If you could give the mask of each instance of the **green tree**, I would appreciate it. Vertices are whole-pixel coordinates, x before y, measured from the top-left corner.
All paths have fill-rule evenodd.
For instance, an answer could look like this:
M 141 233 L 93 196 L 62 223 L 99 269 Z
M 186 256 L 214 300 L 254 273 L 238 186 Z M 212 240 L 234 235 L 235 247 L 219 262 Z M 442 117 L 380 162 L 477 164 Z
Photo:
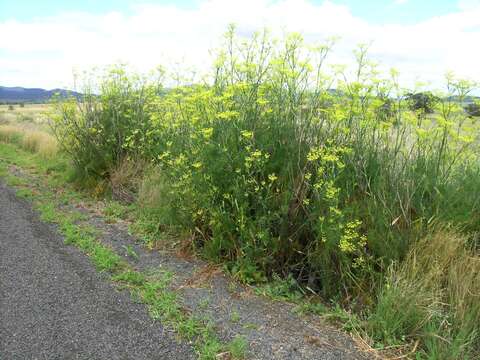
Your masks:
M 480 117 L 480 106 L 479 102 L 472 102 L 474 103 L 470 103 L 465 106 L 464 109 L 469 116 L 472 117 Z
M 408 93 L 406 96 L 407 101 L 409 102 L 409 106 L 412 111 L 420 111 L 426 114 L 430 114 L 434 112 L 434 106 L 441 100 L 430 92 L 419 92 L 417 93 Z

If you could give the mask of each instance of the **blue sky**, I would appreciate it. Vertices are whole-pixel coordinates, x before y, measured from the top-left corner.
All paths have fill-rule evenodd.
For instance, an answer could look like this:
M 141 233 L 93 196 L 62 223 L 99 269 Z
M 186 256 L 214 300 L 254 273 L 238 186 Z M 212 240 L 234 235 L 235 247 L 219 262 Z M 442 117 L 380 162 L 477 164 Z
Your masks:
M 332 0 L 333 3 L 342 4 L 348 6 L 354 15 L 376 23 L 398 23 L 402 24 L 418 22 L 435 16 L 444 15 L 458 10 L 458 1 L 454 0 L 409 0 L 405 1 L 399 0 Z M 52 16 L 64 11 L 81 11 L 99 14 L 111 11 L 117 11 L 127 14 L 140 1 L 124 0 L 71 0 L 67 1 L 51 0 L 18 0 L 14 1 L 0 1 L 0 20 L 15 19 L 21 21 L 29 21 L 37 17 Z M 184 8 L 193 8 L 198 6 L 199 0 L 147 0 L 143 3 L 166 5 L 173 5 Z M 321 0 L 316 0 L 311 3 L 321 3 Z
M 353 14 L 372 22 L 379 23 L 390 23 L 409 24 L 425 20 L 435 16 L 444 15 L 458 10 L 458 1 L 454 0 L 415 0 L 405 1 L 371 0 L 337 0 L 336 3 L 347 5 L 351 10 Z
M 330 59 L 331 63 L 351 65 L 353 59 L 352 50 L 360 43 L 370 43 L 370 58 L 381 63 L 384 70 L 394 67 L 399 70 L 404 84 L 411 87 L 419 80 L 437 85 L 442 84 L 445 72 L 451 70 L 460 75 L 480 82 L 480 69 L 476 44 L 480 43 L 480 0 L 229 0 L 147 0 L 143 1 L 123 0 L 0 0 L 0 86 L 70 87 L 72 83 L 72 72 L 123 61 L 140 71 L 146 71 L 160 64 L 179 66 L 201 72 L 207 70 L 212 60 L 209 50 L 218 46 L 222 35 L 229 23 L 236 23 L 240 33 L 245 34 L 267 27 L 277 36 L 293 31 L 302 33 L 307 41 L 322 42 L 334 35 L 341 39 L 335 46 Z

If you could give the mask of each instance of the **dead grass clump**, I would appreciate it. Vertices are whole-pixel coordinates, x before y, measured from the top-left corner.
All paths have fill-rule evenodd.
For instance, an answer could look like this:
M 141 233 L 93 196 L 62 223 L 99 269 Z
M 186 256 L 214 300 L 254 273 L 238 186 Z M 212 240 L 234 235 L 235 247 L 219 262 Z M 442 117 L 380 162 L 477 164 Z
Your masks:
M 8 143 L 18 143 L 20 140 L 22 136 L 22 129 L 18 127 L 10 125 L 0 125 L 0 141 Z
M 29 151 L 33 153 L 37 153 L 46 158 L 50 158 L 56 155 L 58 151 L 57 141 L 52 136 L 47 133 L 39 131 L 28 131 L 28 130 L 24 132 L 21 143 L 22 148 Z
M 53 136 L 45 132 L 37 130 L 30 130 L 22 127 L 11 125 L 0 125 L 0 141 L 18 145 L 23 149 L 33 153 L 37 153 L 46 158 L 50 158 L 56 155 L 58 151 L 58 147 L 57 142 Z
M 391 271 L 386 285 L 381 293 L 374 313 L 370 320 L 370 325 L 376 337 L 389 344 L 393 344 L 405 337 L 421 339 L 420 348 L 426 353 L 439 359 L 472 359 L 480 355 L 480 255 L 468 245 L 467 239 L 455 231 L 439 230 L 414 244 L 405 261 Z
M 7 125 L 13 122 L 16 118 L 16 116 L 10 112 L 4 111 L 0 111 L 0 125 Z
M 146 172 L 144 177 L 140 185 L 139 192 L 139 202 L 142 206 L 150 208 L 153 207 L 157 207 L 158 205 L 163 203 L 162 200 L 164 198 L 165 192 L 164 185 L 163 187 L 164 181 L 160 169 L 151 169 Z
M 113 197 L 117 200 L 126 203 L 133 203 L 137 197 L 144 172 L 147 165 L 144 161 L 125 158 L 120 162 L 118 166 L 111 171 L 110 178 L 110 183 Z
M 211 286 L 211 282 L 214 277 L 222 274 L 222 269 L 218 265 L 212 264 L 208 264 L 203 266 L 194 272 L 191 277 L 185 280 L 184 284 L 179 288 L 186 288 L 184 287 L 193 288 L 203 288 Z

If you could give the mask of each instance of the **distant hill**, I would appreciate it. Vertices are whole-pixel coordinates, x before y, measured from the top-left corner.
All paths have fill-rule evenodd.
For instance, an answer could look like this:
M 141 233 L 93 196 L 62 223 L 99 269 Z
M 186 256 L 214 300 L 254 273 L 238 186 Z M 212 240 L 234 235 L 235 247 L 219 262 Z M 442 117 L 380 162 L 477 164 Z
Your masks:
M 45 102 L 49 100 L 56 94 L 62 97 L 73 96 L 78 98 L 82 95 L 76 92 L 62 89 L 47 90 L 39 88 L 8 87 L 0 86 L 0 103 L 17 103 L 21 102 L 36 103 L 41 103 Z
M 470 95 L 463 98 L 463 104 L 468 104 L 480 101 L 480 97 L 478 96 Z M 449 96 L 451 97 L 447 97 L 447 99 L 453 101 L 460 102 L 460 98 L 457 96 Z

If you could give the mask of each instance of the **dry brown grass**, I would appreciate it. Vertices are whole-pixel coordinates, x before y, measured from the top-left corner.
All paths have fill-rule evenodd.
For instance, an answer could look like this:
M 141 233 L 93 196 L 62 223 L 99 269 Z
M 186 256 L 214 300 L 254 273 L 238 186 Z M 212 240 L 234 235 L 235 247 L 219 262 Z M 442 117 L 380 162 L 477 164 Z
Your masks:
M 47 133 L 39 131 L 26 131 L 23 136 L 21 145 L 24 149 L 29 151 L 33 153 L 37 153 L 46 158 L 50 158 L 56 155 L 58 151 L 57 141 L 52 136 Z
M 469 335 L 477 332 L 475 339 L 477 350 L 480 350 L 480 294 L 480 255 L 473 250 L 466 246 L 467 242 L 465 238 L 459 234 L 439 232 L 419 244 L 416 253 L 422 253 L 421 260 L 426 285 L 434 289 L 438 297 L 438 301 L 443 301 L 448 308 L 448 312 L 453 315 L 450 326 Z M 422 269 L 418 267 L 419 275 Z
M 33 153 L 37 153 L 46 158 L 54 157 L 58 152 L 58 147 L 57 142 L 53 136 L 45 132 L 38 130 L 31 130 L 20 126 L 10 125 L 0 125 L 0 141 L 15 144 L 28 151 Z
M 26 104 L 22 107 L 16 104 L 13 105 L 14 109 L 15 110 L 9 110 L 9 105 L 0 105 L 0 112 L 9 112 L 17 114 L 37 114 L 46 111 L 50 110 L 53 106 L 49 104 Z
M 480 316 L 480 270 L 480 256 L 467 246 L 467 240 L 461 235 L 455 232 L 439 231 L 419 241 L 414 247 L 404 265 L 403 273 L 413 281 L 420 281 L 424 287 L 429 288 L 448 304 L 455 315 L 462 323 L 465 319 L 466 314 L 477 307 L 477 316 Z
M 184 282 L 179 288 L 202 288 L 211 287 L 212 285 L 211 281 L 215 277 L 223 274 L 222 270 L 220 266 L 215 264 L 208 264 L 201 267 L 194 272 L 191 277 L 187 278 Z
M 18 105 L 13 105 L 13 110 L 9 110 L 9 105 L 0 105 L 0 125 L 16 125 L 33 130 L 40 130 L 48 132 L 48 123 L 49 115 L 52 110 L 52 106 L 48 104 L 26 104 L 23 108 Z
M 22 129 L 16 126 L 8 125 L 0 125 L 0 141 L 10 143 L 14 143 L 19 141 L 23 133 Z
M 110 184 L 114 198 L 119 201 L 127 203 L 131 203 L 135 201 L 137 196 L 145 169 L 147 165 L 144 161 L 138 160 L 132 160 L 126 158 L 115 168 L 112 171 L 110 175 Z
M 480 355 L 480 255 L 477 249 L 469 245 L 469 240 L 456 231 L 442 229 L 436 231 L 415 243 L 403 263 L 391 271 L 389 282 L 380 297 L 376 313 L 373 319 L 373 325 L 379 319 L 384 321 L 383 329 L 387 328 L 389 338 L 397 337 L 401 331 L 411 338 L 421 339 L 421 348 L 436 359 L 472 359 Z
M 161 172 L 157 170 L 150 169 L 143 178 L 139 188 L 139 202 L 142 206 L 147 207 L 155 207 L 159 204 L 162 204 L 162 200 L 164 196 L 164 192 L 162 187 Z

